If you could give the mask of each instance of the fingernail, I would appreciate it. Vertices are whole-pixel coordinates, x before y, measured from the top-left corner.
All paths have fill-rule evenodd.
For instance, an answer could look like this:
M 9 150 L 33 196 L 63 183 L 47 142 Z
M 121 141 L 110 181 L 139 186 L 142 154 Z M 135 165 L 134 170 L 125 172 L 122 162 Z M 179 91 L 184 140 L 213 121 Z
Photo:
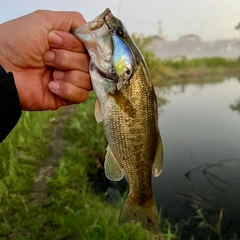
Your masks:
M 48 41 L 51 46 L 60 46 L 62 43 L 62 38 L 53 31 L 51 31 L 48 35 Z
M 63 71 L 55 70 L 54 73 L 54 79 L 61 80 L 64 78 L 64 72 Z
M 53 81 L 49 83 L 49 86 L 50 90 L 55 92 L 59 90 L 60 86 L 60 83 Z
M 55 53 L 51 51 L 47 51 L 44 56 L 44 60 L 48 62 L 52 62 L 55 56 Z

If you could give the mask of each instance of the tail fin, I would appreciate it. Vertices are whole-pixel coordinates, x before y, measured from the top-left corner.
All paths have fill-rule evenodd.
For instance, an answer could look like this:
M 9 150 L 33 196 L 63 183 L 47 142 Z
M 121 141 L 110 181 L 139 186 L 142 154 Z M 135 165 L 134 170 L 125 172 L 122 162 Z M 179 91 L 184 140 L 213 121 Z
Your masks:
M 134 198 L 131 198 L 131 196 L 129 196 L 126 201 L 120 214 L 119 220 L 119 224 L 120 226 L 128 222 L 129 221 L 137 221 L 141 222 L 143 228 L 144 228 L 154 233 L 154 234 L 158 234 L 159 232 L 159 222 L 158 213 L 155 200 L 153 196 L 145 203 L 141 205 L 138 205 L 138 204 L 134 202 Z

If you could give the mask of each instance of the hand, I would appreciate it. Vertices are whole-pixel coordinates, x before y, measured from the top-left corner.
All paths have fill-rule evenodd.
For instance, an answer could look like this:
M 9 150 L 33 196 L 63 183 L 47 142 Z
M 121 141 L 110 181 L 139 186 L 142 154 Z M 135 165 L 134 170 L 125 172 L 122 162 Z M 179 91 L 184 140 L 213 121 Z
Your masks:
M 15 83 L 17 88 L 22 110 L 46 110 L 50 109 L 55 110 L 62 106 L 74 103 L 79 103 L 85 101 L 88 96 L 88 91 L 92 89 L 88 72 L 89 62 L 89 58 L 82 43 L 69 33 L 70 30 L 84 24 L 85 21 L 81 14 L 76 12 L 60 12 L 40 10 L 22 17 L 0 24 L 0 64 L 4 67 L 7 72 L 11 71 L 14 75 Z

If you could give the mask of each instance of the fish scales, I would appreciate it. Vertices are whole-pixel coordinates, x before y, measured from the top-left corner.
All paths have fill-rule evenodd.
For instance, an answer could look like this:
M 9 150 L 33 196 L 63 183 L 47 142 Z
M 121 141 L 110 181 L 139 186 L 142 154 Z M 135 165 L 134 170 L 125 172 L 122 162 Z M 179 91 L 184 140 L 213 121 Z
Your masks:
M 105 133 L 108 143 L 106 157 L 104 165 L 106 175 L 110 180 L 119 181 L 126 175 L 129 185 L 129 195 L 121 211 L 119 219 L 119 224 L 121 225 L 131 220 L 140 221 L 144 228 L 156 234 L 159 232 L 158 214 L 155 200 L 152 192 L 151 175 L 158 176 L 162 171 L 163 152 L 160 134 L 158 127 L 158 113 L 156 96 L 146 64 L 141 54 L 120 20 L 114 17 L 108 8 L 104 12 L 92 21 L 73 31 L 74 35 L 83 42 L 90 55 L 90 73 L 92 84 L 97 96 L 97 100 L 95 110 L 95 115 L 98 122 L 103 121 Z
M 150 204 L 146 200 L 153 196 L 151 185 L 151 169 L 157 146 L 158 133 L 156 130 L 157 122 L 157 118 L 155 114 L 156 105 L 155 102 L 155 96 L 152 92 L 152 84 L 146 75 L 142 65 L 139 65 L 135 73 L 127 87 L 123 87 L 120 93 L 110 94 L 106 101 L 106 107 L 103 113 L 105 121 L 103 121 L 105 129 L 106 136 L 110 147 L 115 156 L 124 168 L 130 187 L 129 195 L 136 204 L 141 205 Z M 145 90 L 149 88 L 149 92 Z M 136 96 L 142 96 L 140 98 Z

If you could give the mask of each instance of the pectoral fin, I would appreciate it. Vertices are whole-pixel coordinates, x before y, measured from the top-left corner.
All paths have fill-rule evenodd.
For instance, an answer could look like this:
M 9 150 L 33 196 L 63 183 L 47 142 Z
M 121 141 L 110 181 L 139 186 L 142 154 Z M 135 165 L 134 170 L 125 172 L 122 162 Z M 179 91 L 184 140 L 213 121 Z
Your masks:
M 95 105 L 95 118 L 98 123 L 103 121 L 103 116 L 100 103 L 98 99 L 97 98 Z
M 161 137 L 159 133 L 158 137 L 157 148 L 153 164 L 152 169 L 153 174 L 156 178 L 157 177 L 161 174 L 163 165 L 163 147 Z
M 120 181 L 124 176 L 124 170 L 118 162 L 114 155 L 113 154 L 109 146 L 108 145 L 104 164 L 105 174 L 108 179 L 115 181 Z

